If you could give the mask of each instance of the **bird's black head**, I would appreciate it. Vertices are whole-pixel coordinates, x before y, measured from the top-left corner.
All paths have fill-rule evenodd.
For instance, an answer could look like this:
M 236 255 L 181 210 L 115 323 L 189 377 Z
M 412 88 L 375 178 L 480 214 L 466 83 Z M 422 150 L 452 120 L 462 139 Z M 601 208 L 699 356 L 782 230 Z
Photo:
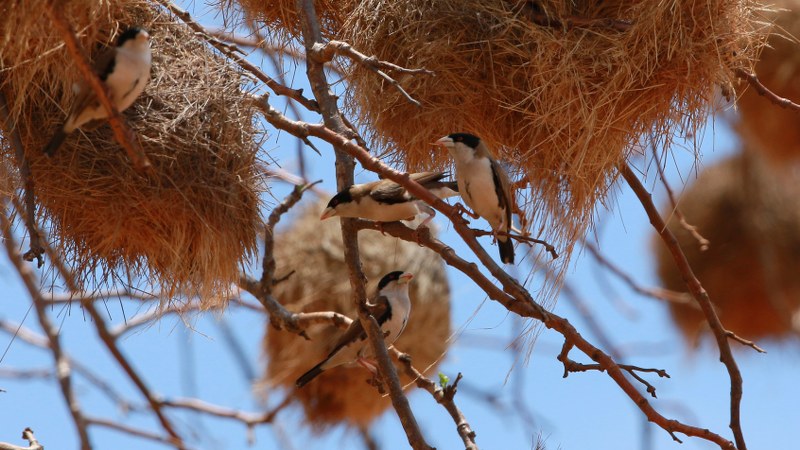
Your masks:
M 480 138 L 474 135 L 466 133 L 454 133 L 447 136 L 452 139 L 454 143 L 460 142 L 466 145 L 471 148 L 477 148 L 480 142 Z
M 141 32 L 147 32 L 143 28 L 137 27 L 133 27 L 128 29 L 118 37 L 117 46 L 120 47 L 126 43 L 127 41 L 135 39 Z
M 352 196 L 349 189 L 338 193 L 328 202 L 327 206 L 334 209 L 341 204 L 352 202 Z
M 378 289 L 379 291 L 386 287 L 390 282 L 394 281 L 398 281 L 404 273 L 403 271 L 394 271 L 385 275 L 380 281 L 378 285 Z

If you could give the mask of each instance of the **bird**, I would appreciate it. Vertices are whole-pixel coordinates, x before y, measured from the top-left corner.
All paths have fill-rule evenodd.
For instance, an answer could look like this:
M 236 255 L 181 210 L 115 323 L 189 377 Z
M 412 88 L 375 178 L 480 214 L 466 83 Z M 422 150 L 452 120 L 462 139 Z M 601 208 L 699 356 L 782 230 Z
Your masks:
M 409 283 L 413 276 L 412 272 L 394 271 L 383 276 L 379 282 L 376 293 L 371 300 L 367 302 L 368 311 L 377 321 L 384 336 L 384 340 L 387 346 L 392 345 L 404 330 L 410 314 L 411 304 L 409 297 Z M 298 378 L 295 384 L 300 389 L 324 371 L 336 367 L 354 362 L 370 370 L 373 374 L 377 373 L 376 366 L 370 360 L 374 355 L 360 320 L 356 318 L 338 340 L 325 359 Z
M 132 105 L 138 96 L 142 93 L 150 78 L 151 60 L 150 35 L 145 29 L 138 27 L 131 27 L 120 35 L 115 46 L 107 50 L 96 59 L 94 64 L 96 73 L 105 84 L 111 101 L 120 113 Z M 78 85 L 76 98 L 64 123 L 59 126 L 43 150 L 46 155 L 52 157 L 68 135 L 91 121 L 108 118 L 107 112 L 97 97 L 95 91 L 84 81 Z
M 512 199 L 508 175 L 505 171 L 491 155 L 488 148 L 479 137 L 466 133 L 453 133 L 439 139 L 436 144 L 445 147 L 454 159 L 456 168 L 456 177 L 459 193 L 464 202 L 475 212 L 474 218 L 481 217 L 489 222 L 498 243 L 501 261 L 506 264 L 514 264 L 514 246 L 507 234 L 512 227 Z
M 419 212 L 429 215 L 419 226 L 425 226 L 435 216 L 435 210 L 409 193 L 403 186 L 393 181 L 385 179 L 368 183 L 353 185 L 335 195 L 329 202 L 321 215 L 320 220 L 324 220 L 334 216 L 367 219 L 379 222 L 390 222 L 402 220 L 413 220 Z M 441 181 L 449 175 L 445 172 L 420 172 L 410 174 L 410 178 L 424 187 L 440 198 L 447 198 L 458 194 L 458 185 L 453 181 Z

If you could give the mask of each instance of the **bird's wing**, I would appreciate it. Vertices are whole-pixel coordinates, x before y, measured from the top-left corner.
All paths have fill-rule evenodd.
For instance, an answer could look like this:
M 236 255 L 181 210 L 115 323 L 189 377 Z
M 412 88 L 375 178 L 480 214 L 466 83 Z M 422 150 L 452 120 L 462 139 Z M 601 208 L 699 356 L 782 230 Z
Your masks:
M 93 103 L 98 103 L 94 89 L 82 78 L 80 85 L 79 92 L 74 102 L 70 114 L 76 116 L 83 111 Z M 96 74 L 105 82 L 107 76 L 113 69 L 115 62 L 114 58 L 115 52 L 115 48 L 110 48 L 103 51 L 94 61 L 94 69 Z
M 405 188 L 398 184 L 390 180 L 382 180 L 376 184 L 374 188 L 370 192 L 370 197 L 374 200 L 381 203 L 392 204 L 407 202 L 410 198 Z
M 328 359 L 338 352 L 344 347 L 358 340 L 366 340 L 366 333 L 358 317 L 355 317 L 346 331 L 340 336 L 335 345 L 328 355 Z M 382 325 L 389 317 L 391 311 L 388 300 L 385 296 L 378 295 L 375 299 L 367 302 L 367 308 L 372 316 L 376 319 L 379 325 Z
M 366 338 L 366 334 L 358 317 L 355 318 L 345 332 L 340 336 L 335 345 L 329 353 L 328 358 L 329 359 L 344 347 L 358 340 L 362 340 Z
M 490 159 L 491 167 L 495 184 L 496 195 L 498 199 L 500 207 L 505 209 L 506 225 L 510 230 L 512 223 L 512 202 L 510 188 L 510 182 L 507 174 L 503 168 L 499 164 L 496 160 Z
M 389 204 L 406 202 L 414 198 L 406 190 L 403 186 L 390 180 L 383 180 L 376 185 L 371 192 L 370 196 L 376 201 Z M 429 189 L 440 186 L 436 185 L 441 179 L 445 178 L 448 174 L 444 172 L 421 172 L 411 174 L 409 178 L 413 180 Z

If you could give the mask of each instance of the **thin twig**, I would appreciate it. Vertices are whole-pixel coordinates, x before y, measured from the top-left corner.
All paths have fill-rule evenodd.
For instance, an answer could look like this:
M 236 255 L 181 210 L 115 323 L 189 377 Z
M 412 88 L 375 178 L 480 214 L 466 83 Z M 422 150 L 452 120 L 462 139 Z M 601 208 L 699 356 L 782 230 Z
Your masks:
M 47 2 L 46 11 L 52 23 L 61 34 L 67 49 L 72 56 L 80 72 L 96 95 L 108 114 L 108 120 L 117 141 L 126 151 L 136 169 L 143 171 L 151 169 L 152 165 L 135 138 L 135 136 L 125 122 L 124 119 L 111 101 L 105 86 L 93 69 L 85 52 L 78 41 L 71 26 L 63 15 L 63 8 L 55 2 Z
M 652 152 L 655 159 L 657 170 L 661 180 L 666 190 L 671 204 L 672 210 L 679 221 L 679 224 L 693 236 L 698 242 L 701 251 L 707 251 L 711 242 L 700 234 L 696 226 L 689 224 L 679 207 L 673 192 L 667 180 L 659 157 L 654 138 L 650 139 Z
M 588 241 L 584 241 L 584 246 L 597 261 L 620 279 L 634 291 L 642 295 L 668 302 L 694 307 L 698 307 L 692 300 L 691 295 L 687 293 L 679 292 L 658 288 L 650 288 L 641 286 L 627 273 L 618 267 L 602 254 L 596 246 Z
M 392 85 L 411 103 L 418 107 L 422 106 L 420 102 L 413 98 L 400 84 L 400 83 L 386 73 L 385 70 L 406 74 L 415 74 L 434 75 L 432 71 L 425 69 L 408 69 L 386 61 L 382 61 L 374 56 L 368 56 L 356 50 L 349 44 L 345 42 L 333 40 L 321 45 L 316 46 L 312 54 L 322 63 L 330 61 L 337 55 L 343 55 L 375 72 L 378 76 Z
M 477 229 L 472 228 L 472 231 L 476 237 L 485 236 L 506 236 L 513 240 L 526 244 L 532 247 L 534 246 L 531 244 L 539 244 L 545 247 L 545 250 L 550 254 L 553 259 L 557 259 L 559 255 L 556 251 L 554 246 L 543 240 L 534 238 L 527 236 L 504 232 L 499 231 L 495 232 Z
M 171 422 L 164 413 L 158 399 L 147 386 L 142 378 L 133 366 L 127 359 L 117 344 L 116 338 L 108 329 L 102 316 L 95 307 L 94 302 L 82 302 L 82 307 L 89 315 L 101 340 L 117 362 L 145 399 L 164 430 L 171 438 L 174 446 L 180 449 L 186 449 L 185 445 Z M 79 286 L 73 274 L 60 259 L 56 258 L 52 262 L 55 269 L 66 283 L 69 290 L 75 292 L 80 291 Z
M 746 81 L 755 89 L 758 94 L 765 97 L 773 103 L 783 108 L 788 109 L 798 112 L 800 112 L 800 105 L 786 98 L 781 97 L 770 90 L 760 82 L 756 74 L 748 72 L 740 68 L 735 70 L 737 77 Z
M 85 420 L 73 388 L 70 364 L 62 348 L 58 329 L 50 320 L 47 314 L 46 305 L 41 295 L 35 275 L 29 266 L 25 264 L 17 249 L 18 245 L 11 231 L 11 224 L 6 214 L 5 208 L 0 208 L 0 226 L 4 238 L 3 241 L 9 258 L 22 280 L 30 296 L 41 327 L 48 339 L 48 346 L 52 354 L 61 392 L 67 405 L 78 435 L 82 450 L 91 450 L 92 446 L 88 434 Z
M 476 434 L 472 429 L 461 410 L 456 405 L 454 399 L 459 381 L 462 379 L 462 373 L 458 374 L 456 380 L 450 385 L 443 387 L 437 384 L 433 381 L 427 378 L 413 366 L 410 355 L 402 353 L 392 348 L 393 356 L 401 362 L 405 372 L 412 379 L 417 386 L 429 392 L 437 402 L 443 406 L 451 416 L 456 426 L 457 431 L 463 442 L 466 450 L 479 450 L 475 440 Z
M 622 176 L 637 196 L 654 228 L 659 234 L 669 250 L 681 275 L 690 291 L 702 310 L 718 344 L 721 362 L 725 365 L 729 375 L 731 387 L 730 402 L 730 425 L 738 450 L 747 450 L 741 425 L 742 378 L 741 373 L 735 360 L 728 342 L 728 331 L 724 328 L 717 315 L 707 293 L 693 272 L 686 257 L 673 233 L 667 227 L 653 202 L 651 195 L 645 188 L 630 166 L 624 165 L 619 168 Z
M 29 250 L 22 255 L 25 260 L 30 262 L 36 259 L 38 268 L 42 268 L 44 261 L 43 254 L 44 250 L 41 244 L 41 239 L 36 222 L 34 184 L 31 174 L 29 162 L 25 154 L 23 143 L 15 123 L 13 123 L 5 93 L 0 90 L 0 120 L 14 150 L 23 188 L 24 204 L 24 211 L 17 208 L 22 214 L 23 220 L 29 234 Z
M 310 111 L 315 112 L 319 112 L 319 106 L 316 101 L 307 98 L 303 96 L 303 89 L 293 89 L 278 82 L 251 63 L 241 55 L 237 53 L 237 49 L 235 45 L 228 44 L 216 38 L 203 27 L 193 20 L 190 13 L 167 0 L 157 0 L 160 4 L 168 9 L 185 23 L 193 30 L 201 36 L 211 45 L 223 54 L 234 61 L 241 67 L 253 75 L 259 80 L 266 84 L 270 89 L 278 95 L 285 96 L 301 104 Z

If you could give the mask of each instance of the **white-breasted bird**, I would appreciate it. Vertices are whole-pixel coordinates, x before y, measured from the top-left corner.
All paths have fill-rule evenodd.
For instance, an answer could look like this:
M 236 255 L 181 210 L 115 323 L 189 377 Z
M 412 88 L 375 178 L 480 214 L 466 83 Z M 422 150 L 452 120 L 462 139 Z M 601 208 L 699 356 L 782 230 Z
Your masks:
M 372 299 L 367 302 L 367 307 L 371 315 L 376 319 L 384 336 L 384 340 L 387 346 L 391 346 L 403 331 L 407 323 L 411 307 L 408 290 L 410 280 L 414 277 L 410 272 L 394 271 L 383 276 L 378 285 L 376 293 Z M 365 331 L 357 316 L 348 328 L 338 340 L 325 359 L 297 379 L 296 386 L 301 388 L 324 371 L 339 366 L 351 363 L 356 363 L 368 369 L 373 373 L 377 373 L 376 366 L 370 360 L 374 355 Z
M 96 59 L 94 65 L 95 71 L 105 84 L 111 101 L 120 113 L 133 104 L 136 99 L 143 91 L 150 78 L 151 62 L 150 35 L 146 30 L 138 27 L 132 27 L 119 36 L 116 46 L 107 50 Z M 45 155 L 52 156 L 69 134 L 92 121 L 108 118 L 107 112 L 96 96 L 95 91 L 85 81 L 79 84 L 76 98 L 65 121 L 56 131 L 44 149 Z
M 438 139 L 437 144 L 446 148 L 454 159 L 456 167 L 456 179 L 461 197 L 477 216 L 483 217 L 491 226 L 498 243 L 501 262 L 509 264 L 514 264 L 514 249 L 512 241 L 508 236 L 499 233 L 508 233 L 512 226 L 512 200 L 508 176 L 504 169 L 492 157 L 486 145 L 476 136 L 466 133 L 455 133 Z
M 355 218 L 362 218 L 379 222 L 390 222 L 402 220 L 413 220 L 417 214 L 424 213 L 429 215 L 419 226 L 424 226 L 434 217 L 435 211 L 426 204 L 413 196 L 401 185 L 388 179 L 368 183 L 354 185 L 336 194 L 328 203 L 320 218 L 322 220 L 335 216 Z M 449 175 L 444 172 L 422 172 L 410 174 L 410 178 L 424 187 L 440 198 L 446 198 L 451 196 L 458 195 L 457 183 L 449 181 L 441 181 Z

